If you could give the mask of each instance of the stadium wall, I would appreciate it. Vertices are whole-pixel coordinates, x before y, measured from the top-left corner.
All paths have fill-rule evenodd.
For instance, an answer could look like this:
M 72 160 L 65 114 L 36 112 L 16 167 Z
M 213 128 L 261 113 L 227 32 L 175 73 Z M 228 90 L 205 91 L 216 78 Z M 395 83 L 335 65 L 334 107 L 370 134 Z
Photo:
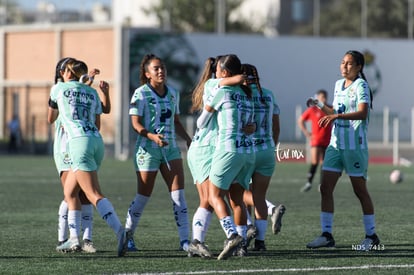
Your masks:
M 383 137 L 382 109 L 388 107 L 392 117 L 400 117 L 400 139 L 408 142 L 411 138 L 412 109 L 414 100 L 410 74 L 414 69 L 414 62 L 409 62 L 414 56 L 414 44 L 408 40 L 352 39 L 326 38 L 281 37 L 269 38 L 261 36 L 244 35 L 190 34 L 170 34 L 151 29 L 129 28 L 111 24 L 104 25 L 88 24 L 65 24 L 53 26 L 42 26 L 6 27 L 0 31 L 0 49 L 4 58 L 0 65 L 0 139 L 7 139 L 7 123 L 16 111 L 21 118 L 23 134 L 26 140 L 37 142 L 49 142 L 53 133 L 53 127 L 48 126 L 46 121 L 47 101 L 53 81 L 55 64 L 61 57 L 72 56 L 84 60 L 89 66 L 101 69 L 101 75 L 96 79 L 105 79 L 111 83 L 112 113 L 102 117 L 102 131 L 105 142 L 112 150 L 108 151 L 118 157 L 128 157 L 133 152 L 134 136 L 129 123 L 128 110 L 129 97 L 138 84 L 138 66 L 143 54 L 151 52 L 161 56 L 168 63 L 169 83 L 184 93 L 189 93 L 194 86 L 206 58 L 220 54 L 233 53 L 237 54 L 243 62 L 255 64 L 259 71 L 263 85 L 274 92 L 281 108 L 281 142 L 304 142 L 297 129 L 296 120 L 299 111 L 305 108 L 305 100 L 319 89 L 326 89 L 329 93 L 331 101 L 334 82 L 340 77 L 339 66 L 343 54 L 351 48 L 365 52 L 369 58 L 365 69 L 369 82 L 375 91 L 373 112 L 371 117 L 370 140 L 381 141 Z M 194 116 L 184 118 L 190 134 L 192 133 Z M 182 101 L 189 103 L 189 97 L 183 96 Z M 182 112 L 186 113 L 188 105 L 184 105 Z

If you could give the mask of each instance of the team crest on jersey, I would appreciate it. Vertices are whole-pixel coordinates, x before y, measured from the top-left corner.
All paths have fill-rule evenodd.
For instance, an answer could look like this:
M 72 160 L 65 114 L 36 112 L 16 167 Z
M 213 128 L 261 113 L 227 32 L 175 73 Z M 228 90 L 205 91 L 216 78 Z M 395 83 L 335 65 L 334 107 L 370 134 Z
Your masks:
M 350 98 L 355 98 L 356 96 L 355 88 L 352 87 L 349 91 L 348 94 Z
M 71 164 L 71 159 L 68 153 L 64 153 L 63 162 L 65 164 Z
M 338 114 L 345 113 L 346 108 L 344 104 L 340 103 L 338 105 L 337 112 Z
M 145 159 L 144 155 L 139 155 L 137 159 L 137 164 L 139 165 L 143 165 L 145 163 Z

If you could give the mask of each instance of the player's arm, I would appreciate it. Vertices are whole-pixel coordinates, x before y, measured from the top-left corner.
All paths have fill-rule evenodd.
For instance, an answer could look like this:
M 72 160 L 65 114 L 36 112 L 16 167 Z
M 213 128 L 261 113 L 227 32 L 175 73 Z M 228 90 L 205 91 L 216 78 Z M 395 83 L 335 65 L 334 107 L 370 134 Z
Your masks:
M 101 124 L 100 115 L 98 114 L 96 114 L 95 120 L 95 124 L 98 130 L 100 130 Z
M 47 119 L 48 123 L 51 124 L 55 122 L 59 114 L 57 103 L 49 99 L 49 106 L 48 110 Z
M 277 145 L 279 141 L 280 129 L 280 124 L 279 115 L 273 115 L 272 122 L 273 139 L 276 145 Z
M 202 129 L 202 128 L 206 128 L 213 115 L 214 111 L 215 111 L 212 106 L 206 105 L 201 114 L 197 120 L 197 128 Z
M 109 93 L 109 84 L 105 81 L 100 81 L 99 86 L 100 96 L 102 107 L 102 112 L 106 114 L 110 113 L 111 107 L 111 103 Z
M 306 102 L 307 107 L 310 107 L 315 106 L 322 110 L 325 114 L 330 115 L 335 113 L 333 108 L 332 107 L 327 105 L 315 98 L 308 98 L 308 99 Z
M 178 135 L 186 141 L 187 147 L 189 147 L 191 143 L 192 139 L 191 138 L 186 131 L 181 122 L 179 118 L 179 115 L 176 114 L 174 117 L 174 122 L 175 128 L 177 135 Z
M 298 126 L 302 132 L 305 136 L 305 137 L 310 138 L 311 136 L 311 134 L 306 127 L 305 122 L 306 122 L 301 115 L 300 117 L 299 117 L 297 122 Z
M 322 108 L 320 108 L 325 114 L 330 115 L 335 113 L 333 108 L 325 104 L 324 104 Z
M 368 115 L 369 105 L 368 103 L 360 103 L 359 102 L 358 107 L 356 112 L 349 113 L 335 114 L 337 117 L 337 119 L 354 120 L 364 120 L 366 119 Z
M 322 117 L 319 121 L 319 126 L 321 127 L 325 127 L 335 120 L 337 119 L 350 120 L 364 120 L 367 118 L 368 114 L 369 104 L 367 103 L 360 103 L 359 102 L 358 107 L 356 112 L 346 113 L 340 113 L 332 114 Z
M 246 78 L 245 75 L 241 74 L 237 74 L 239 75 L 230 76 L 232 77 L 227 77 L 220 79 L 219 86 L 233 86 L 241 84 L 243 84 Z
M 163 145 L 167 145 L 168 144 L 167 142 L 163 140 L 164 136 L 164 135 L 149 132 L 143 125 L 142 122 L 142 117 L 137 115 L 131 115 L 131 123 L 134 130 L 140 135 L 147 138 L 152 141 L 161 146 Z

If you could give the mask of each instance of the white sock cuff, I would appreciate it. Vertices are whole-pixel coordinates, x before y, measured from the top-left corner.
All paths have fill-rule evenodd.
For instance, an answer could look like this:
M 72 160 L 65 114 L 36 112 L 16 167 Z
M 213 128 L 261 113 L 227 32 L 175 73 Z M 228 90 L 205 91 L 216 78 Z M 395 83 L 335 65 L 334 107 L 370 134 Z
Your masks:
M 238 234 L 238 235 L 242 236 L 245 241 L 247 238 L 247 226 L 245 225 L 236 225 L 236 230 Z
M 59 211 L 58 209 L 60 215 L 64 214 L 68 212 L 68 205 L 66 201 L 64 200 L 62 200 L 59 207 Z
M 197 210 L 199 213 L 201 215 L 205 217 L 209 217 L 207 216 L 212 214 L 208 209 L 199 207 Z
M 79 216 L 80 218 L 81 214 L 81 211 L 79 210 L 68 210 L 68 218 L 71 218 Z
M 186 204 L 184 189 L 178 189 L 180 190 L 175 190 L 170 193 L 171 198 L 174 203 L 179 207 L 181 208 L 185 208 L 187 207 Z
M 267 200 L 266 199 L 266 203 L 268 211 L 268 215 L 272 215 L 272 211 L 274 207 L 276 207 L 273 203 Z
M 251 217 L 250 212 L 246 210 L 247 221 L 247 225 L 252 225 L 252 221 Z

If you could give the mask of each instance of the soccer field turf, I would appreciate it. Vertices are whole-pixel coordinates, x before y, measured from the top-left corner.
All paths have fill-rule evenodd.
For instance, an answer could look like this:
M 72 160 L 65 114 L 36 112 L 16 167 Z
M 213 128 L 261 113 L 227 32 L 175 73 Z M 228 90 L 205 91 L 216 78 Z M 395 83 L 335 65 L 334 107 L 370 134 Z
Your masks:
M 403 183 L 394 185 L 389 182 L 389 174 L 394 167 L 385 165 L 370 165 L 368 186 L 376 209 L 377 232 L 382 242 L 381 251 L 359 252 L 352 249 L 364 238 L 361 207 L 346 176 L 342 176 L 335 191 L 335 202 L 334 235 L 337 246 L 333 249 L 310 250 L 305 247 L 307 243 L 320 234 L 319 216 L 320 208 L 320 195 L 315 187 L 307 193 L 300 193 L 308 168 L 308 164 L 282 162 L 277 165 L 267 197 L 272 202 L 285 204 L 287 209 L 280 234 L 272 235 L 269 223 L 266 239 L 267 252 L 251 252 L 245 258 L 233 257 L 225 261 L 218 261 L 214 259 L 188 258 L 186 253 L 178 250 L 179 243 L 169 195 L 160 174 L 151 199 L 147 205 L 135 235 L 138 251 L 118 259 L 116 249 L 117 243 L 115 235 L 95 211 L 93 240 L 98 250 L 96 254 L 75 253 L 71 254 L 62 254 L 55 251 L 57 240 L 57 210 L 62 197 L 62 190 L 51 156 L 0 156 L 1 173 L 0 182 L 0 221 L 1 229 L 0 274 L 114 274 L 118 273 L 185 274 L 236 274 L 240 273 L 249 274 L 256 273 L 267 274 L 290 271 L 291 273 L 358 274 L 364 273 L 401 274 L 413 272 L 414 246 L 412 239 L 414 225 L 413 208 L 413 184 L 414 174 L 411 168 L 402 168 L 405 178 Z M 123 224 L 127 209 L 136 192 L 136 177 L 132 162 L 105 159 L 99 173 L 100 182 L 103 192 L 112 202 Z M 225 237 L 215 216 L 213 217 L 206 241 L 211 251 L 216 255 L 221 251 Z M 186 195 L 190 221 L 198 205 L 198 196 L 185 162 L 186 179 Z M 316 176 L 315 183 L 320 179 Z

